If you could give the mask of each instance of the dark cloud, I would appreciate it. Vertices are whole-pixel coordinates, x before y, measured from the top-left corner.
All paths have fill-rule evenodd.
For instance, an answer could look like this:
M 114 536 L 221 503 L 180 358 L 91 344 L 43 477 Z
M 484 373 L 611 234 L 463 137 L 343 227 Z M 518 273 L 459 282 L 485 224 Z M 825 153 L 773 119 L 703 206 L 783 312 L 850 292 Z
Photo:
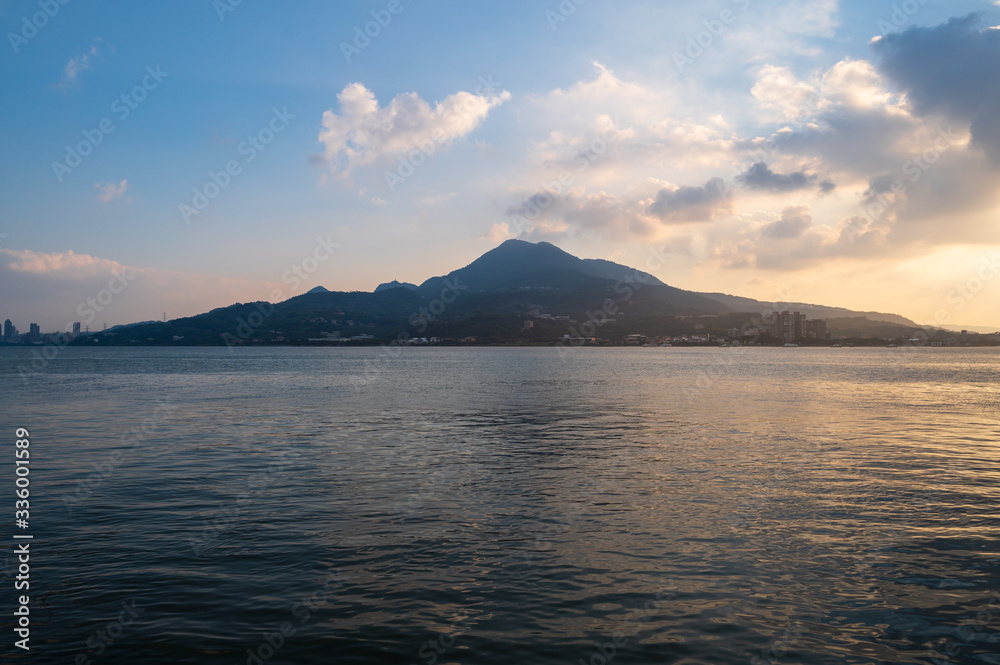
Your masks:
M 973 142 L 984 149 L 994 163 L 1000 164 L 1000 76 L 1000 30 L 981 28 L 982 14 L 972 14 L 935 27 L 912 27 L 901 33 L 887 35 L 872 44 L 878 58 L 877 66 L 886 77 L 905 91 L 918 115 L 940 113 L 957 120 L 969 123 Z
M 831 180 L 827 179 L 819 183 L 819 189 L 822 194 L 827 194 L 833 192 L 837 187 L 836 183 Z
M 636 214 L 638 205 L 602 191 L 589 194 L 569 193 L 565 194 L 548 191 L 540 191 L 509 207 L 505 211 L 523 239 L 534 240 L 556 240 L 582 233 L 610 237 L 624 237 L 629 234 L 641 237 L 646 236 L 655 230 L 654 225 L 644 215 Z
M 307 162 L 310 166 L 319 167 L 326 167 L 330 164 L 330 160 L 323 155 L 318 153 L 314 153 L 307 156 Z
M 812 218 L 808 213 L 809 206 L 794 206 L 784 209 L 780 219 L 763 228 L 761 236 L 776 239 L 792 239 L 799 238 L 811 226 Z
M 814 174 L 807 174 L 803 171 L 786 174 L 777 173 L 770 169 L 765 162 L 757 162 L 750 167 L 746 173 L 742 174 L 739 178 L 741 182 L 751 189 L 775 192 L 792 192 L 809 187 L 819 178 Z
M 903 113 L 890 112 L 883 108 L 860 108 L 838 105 L 818 115 L 818 122 L 791 131 L 774 134 L 771 138 L 782 155 L 803 157 L 809 159 L 820 158 L 826 170 L 868 174 L 897 169 L 908 156 L 900 150 L 900 145 L 905 145 L 922 126 L 919 121 Z M 749 142 L 735 144 L 738 149 L 754 151 L 761 148 Z
M 526 217 L 533 220 L 541 214 L 547 212 L 551 214 L 553 206 L 558 204 L 563 200 L 561 196 L 545 191 L 540 191 L 520 202 L 507 208 L 505 212 L 507 216 L 519 216 Z
M 897 178 L 894 174 L 884 174 L 873 177 L 869 181 L 869 186 L 863 194 L 865 203 L 873 202 L 877 200 L 880 194 L 884 194 L 891 191 L 893 183 Z
M 720 214 L 731 211 L 730 187 L 720 178 L 711 178 L 704 186 L 683 186 L 676 189 L 663 189 L 659 191 L 654 202 L 648 207 L 648 212 L 666 222 L 687 222 L 710 221 Z

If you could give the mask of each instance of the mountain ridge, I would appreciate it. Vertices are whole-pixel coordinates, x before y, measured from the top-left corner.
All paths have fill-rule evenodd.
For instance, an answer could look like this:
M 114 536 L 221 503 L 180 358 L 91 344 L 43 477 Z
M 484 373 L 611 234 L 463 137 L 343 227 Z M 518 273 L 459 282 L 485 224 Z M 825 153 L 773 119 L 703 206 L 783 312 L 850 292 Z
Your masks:
M 721 293 L 702 293 L 675 288 L 642 271 L 604 259 L 581 259 L 550 243 L 507 240 L 461 268 L 428 279 L 417 285 L 393 281 L 380 284 L 374 291 L 341 292 L 318 287 L 280 302 L 237 303 L 184 319 L 135 325 L 109 338 L 107 343 L 172 344 L 314 343 L 347 340 L 359 342 L 387 342 L 421 336 L 473 340 L 479 343 L 553 343 L 568 336 L 579 336 L 584 324 L 595 330 L 586 336 L 620 338 L 631 333 L 652 336 L 701 333 L 724 336 L 729 330 L 758 329 L 767 322 L 761 316 L 775 310 L 798 310 L 815 319 L 821 314 L 846 320 L 859 317 L 880 324 L 879 330 L 899 330 L 900 334 L 921 327 L 902 316 L 875 312 L 868 313 L 804 303 L 769 303 Z

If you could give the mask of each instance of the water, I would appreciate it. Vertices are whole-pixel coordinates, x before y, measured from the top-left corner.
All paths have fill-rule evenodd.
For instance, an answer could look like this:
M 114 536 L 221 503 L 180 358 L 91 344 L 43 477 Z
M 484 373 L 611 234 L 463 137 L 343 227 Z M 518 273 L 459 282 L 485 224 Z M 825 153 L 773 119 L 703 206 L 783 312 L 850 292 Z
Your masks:
M 1 349 L 4 483 L 13 484 L 13 427 L 31 429 L 32 652 L 23 662 L 42 663 L 624 663 L 1000 663 L 1000 353 L 991 349 L 580 349 L 564 357 L 552 348 L 409 348 L 391 356 L 378 349 L 65 349 L 33 375 L 17 374 L 31 362 L 30 349 Z M 5 551 L 3 586 L 9 591 L 15 563 Z M 4 611 L 4 649 L 11 651 L 11 612 Z

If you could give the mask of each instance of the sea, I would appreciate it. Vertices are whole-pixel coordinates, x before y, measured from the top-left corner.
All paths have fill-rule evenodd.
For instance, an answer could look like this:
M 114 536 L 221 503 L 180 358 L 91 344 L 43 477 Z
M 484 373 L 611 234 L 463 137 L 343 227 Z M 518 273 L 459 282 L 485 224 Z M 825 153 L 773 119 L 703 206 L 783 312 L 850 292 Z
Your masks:
M 775 664 L 1000 663 L 1000 348 L 637 348 L 375 347 L 353 348 L 6 348 L 0 349 L 0 483 L 9 517 L 0 560 L 4 663 L 165 664 L 397 663 L 411 665 L 559 663 L 593 665 L 645 663 Z M 17 427 L 28 431 L 30 516 L 15 524 Z M 15 646 L 22 595 L 28 596 L 30 652 Z M 30 542 L 29 590 L 14 590 L 22 569 L 15 548 Z

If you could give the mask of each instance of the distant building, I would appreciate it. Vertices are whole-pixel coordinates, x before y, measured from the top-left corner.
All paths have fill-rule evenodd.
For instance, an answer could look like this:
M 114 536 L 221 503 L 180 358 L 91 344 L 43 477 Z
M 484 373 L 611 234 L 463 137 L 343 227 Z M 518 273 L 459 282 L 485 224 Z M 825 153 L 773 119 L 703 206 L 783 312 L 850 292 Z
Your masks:
M 29 323 L 29 340 L 32 344 L 41 340 L 40 326 L 36 323 Z
M 806 315 L 799 312 L 792 312 L 785 311 L 772 313 L 768 331 L 769 336 L 788 342 L 793 342 L 805 339 L 813 339 L 824 340 L 827 336 L 827 327 L 825 321 L 820 320 L 808 321 Z
M 827 339 L 827 326 L 825 321 L 819 320 L 805 321 L 805 338 L 810 339 L 823 340 Z
M 16 333 L 16 329 L 10 319 L 6 319 L 4 323 L 3 334 L 3 340 L 7 342 L 15 342 Z
M 81 333 L 81 323 L 79 322 L 73 322 L 72 332 L 74 336 L 79 336 Z
M 773 312 L 769 329 L 769 335 L 787 342 L 791 342 L 802 338 L 803 336 L 806 317 L 798 312 L 792 312 L 784 311 L 782 312 Z

